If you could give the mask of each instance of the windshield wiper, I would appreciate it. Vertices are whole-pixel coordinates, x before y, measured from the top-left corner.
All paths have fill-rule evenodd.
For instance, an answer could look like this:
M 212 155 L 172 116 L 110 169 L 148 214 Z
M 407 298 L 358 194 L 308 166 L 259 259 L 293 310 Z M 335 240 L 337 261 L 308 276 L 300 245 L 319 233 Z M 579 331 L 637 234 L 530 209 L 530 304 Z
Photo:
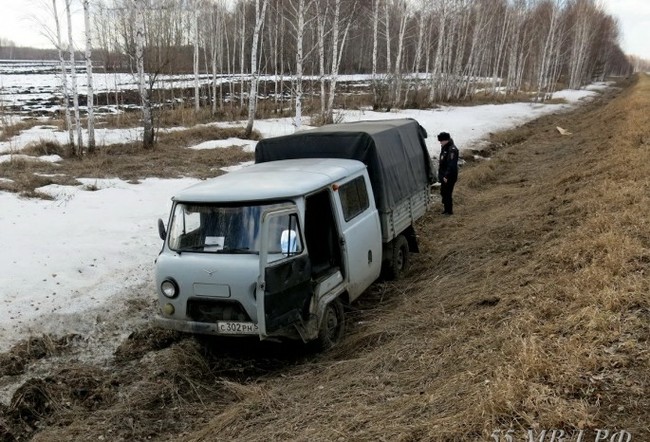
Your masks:
M 252 251 L 247 247 L 238 248 L 234 247 L 227 247 L 219 249 L 214 249 L 215 245 L 204 244 L 200 245 L 188 246 L 181 249 L 177 250 L 178 252 L 199 251 L 203 251 L 211 253 L 234 254 L 260 254 L 256 251 Z
M 220 253 L 229 253 L 234 254 L 245 253 L 243 254 L 250 253 L 257 253 L 255 252 L 251 252 L 249 247 L 235 248 L 225 247 L 224 249 L 217 251 Z

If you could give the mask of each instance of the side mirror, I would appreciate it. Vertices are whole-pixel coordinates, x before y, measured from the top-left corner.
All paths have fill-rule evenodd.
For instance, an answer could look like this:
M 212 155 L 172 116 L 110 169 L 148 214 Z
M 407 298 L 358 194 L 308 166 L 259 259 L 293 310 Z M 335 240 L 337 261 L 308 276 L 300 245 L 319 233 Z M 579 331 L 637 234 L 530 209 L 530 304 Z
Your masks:
M 297 253 L 297 233 L 293 230 L 283 230 L 281 234 L 281 250 L 283 254 L 287 255 L 291 253 Z
M 158 219 L 158 230 L 160 238 L 164 241 L 166 238 L 166 230 L 163 222 L 162 219 Z

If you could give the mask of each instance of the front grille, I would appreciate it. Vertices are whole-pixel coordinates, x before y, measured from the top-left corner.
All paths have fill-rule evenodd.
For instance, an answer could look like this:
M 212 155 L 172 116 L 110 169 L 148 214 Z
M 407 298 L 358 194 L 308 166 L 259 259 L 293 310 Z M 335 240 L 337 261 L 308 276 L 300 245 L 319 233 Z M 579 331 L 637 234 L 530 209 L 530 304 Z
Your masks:
M 189 299 L 187 305 L 187 315 L 192 320 L 200 322 L 215 322 L 219 320 L 241 321 L 250 322 L 250 318 L 240 303 L 236 301 L 231 301 L 207 299 Z

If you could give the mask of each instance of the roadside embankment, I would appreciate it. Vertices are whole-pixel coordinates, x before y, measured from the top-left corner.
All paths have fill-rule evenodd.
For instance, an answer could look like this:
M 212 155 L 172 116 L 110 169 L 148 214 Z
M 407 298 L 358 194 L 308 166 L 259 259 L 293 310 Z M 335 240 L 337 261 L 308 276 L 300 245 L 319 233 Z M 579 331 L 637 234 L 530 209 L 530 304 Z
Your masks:
M 279 377 L 264 379 L 239 391 L 241 399 L 232 404 L 189 440 L 214 440 L 216 435 L 231 440 L 490 440 L 493 433 L 504 435 L 510 428 L 517 441 L 555 428 L 576 439 L 582 429 L 586 440 L 593 440 L 597 429 L 626 430 L 637 440 L 650 440 L 650 342 L 650 79 L 643 75 L 630 86 L 575 111 L 542 118 L 499 136 L 501 140 L 516 140 L 489 160 L 462 171 L 458 186 L 457 215 L 445 219 L 433 211 L 419 229 L 423 250 L 406 281 L 378 286 L 356 315 L 353 332 L 339 349 L 312 363 L 303 364 Z M 572 135 L 561 135 L 555 127 L 565 128 Z

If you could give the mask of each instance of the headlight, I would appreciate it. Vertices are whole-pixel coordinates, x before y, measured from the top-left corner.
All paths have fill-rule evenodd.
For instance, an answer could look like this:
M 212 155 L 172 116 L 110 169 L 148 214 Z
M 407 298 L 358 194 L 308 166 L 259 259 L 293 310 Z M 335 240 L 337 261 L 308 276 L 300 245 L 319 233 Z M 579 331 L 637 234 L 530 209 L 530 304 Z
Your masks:
M 177 284 L 174 281 L 170 280 L 166 280 L 162 282 L 161 286 L 161 290 L 164 295 L 169 298 L 173 298 L 177 296 L 179 292 Z

